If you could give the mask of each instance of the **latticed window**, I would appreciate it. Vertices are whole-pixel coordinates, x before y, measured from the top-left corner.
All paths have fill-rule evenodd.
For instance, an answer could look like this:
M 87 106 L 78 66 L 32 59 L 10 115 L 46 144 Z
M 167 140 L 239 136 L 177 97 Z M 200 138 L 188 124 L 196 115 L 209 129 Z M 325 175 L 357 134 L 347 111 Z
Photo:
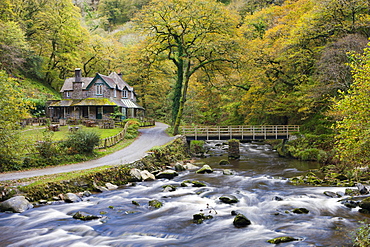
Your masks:
M 97 84 L 96 87 L 96 95 L 103 95 L 103 85 L 101 84 Z
M 123 90 L 122 93 L 122 98 L 128 98 L 128 91 L 127 90 Z

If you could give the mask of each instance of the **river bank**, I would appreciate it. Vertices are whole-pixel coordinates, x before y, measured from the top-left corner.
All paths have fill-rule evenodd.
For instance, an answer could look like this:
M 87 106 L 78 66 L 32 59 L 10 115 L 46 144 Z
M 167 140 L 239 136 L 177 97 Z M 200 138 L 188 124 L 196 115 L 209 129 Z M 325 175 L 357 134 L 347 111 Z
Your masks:
M 84 175 L 67 180 L 61 181 L 41 183 L 36 182 L 25 186 L 16 187 L 8 186 L 0 187 L 0 201 L 4 201 L 16 195 L 21 195 L 26 197 L 29 201 L 37 203 L 39 201 L 49 201 L 62 200 L 61 195 L 68 193 L 77 193 L 85 191 L 98 192 L 102 191 L 106 183 L 110 183 L 119 186 L 132 182 L 136 182 L 140 180 L 132 171 L 136 169 L 143 171 L 147 171 L 150 173 L 155 173 L 166 169 L 166 167 L 172 165 L 179 160 L 185 160 L 189 155 L 186 140 L 183 138 L 178 137 L 168 144 L 164 146 L 153 148 L 144 158 L 129 164 L 119 165 L 108 167 L 98 171 L 92 171 Z
M 0 213 L 0 229 L 4 234 L 0 239 L 11 246 L 138 246 L 222 246 L 226 242 L 236 246 L 273 246 L 269 240 L 281 237 L 291 237 L 276 240 L 290 239 L 295 246 L 352 246 L 349 234 L 361 224 L 357 222 L 367 218 L 366 214 L 359 213 L 359 207 L 353 208 L 348 207 L 341 202 L 346 197 L 344 187 L 318 187 L 294 185 L 290 182 L 291 178 L 299 176 L 319 167 L 319 163 L 282 158 L 269 145 L 261 143 L 241 143 L 240 159 L 227 159 L 227 145 L 217 142 L 207 143 L 208 152 L 202 157 L 198 157 L 194 163 L 199 164 L 208 164 L 213 172 L 197 173 L 198 168 L 175 172 L 175 168 L 171 165 L 172 175 L 166 174 L 167 178 L 158 178 L 154 180 L 133 182 L 96 194 L 82 196 L 78 203 L 70 203 L 54 201 L 48 206 L 37 207 L 18 214 Z M 232 222 L 240 213 L 248 219 L 248 224 L 241 226 Z M 154 150 L 150 155 L 161 157 L 162 151 Z M 100 185 L 108 189 L 111 185 L 105 180 Z M 169 163 L 159 159 L 160 164 L 175 164 L 171 158 Z M 200 214 L 204 214 L 203 222 L 198 222 Z M 341 198 L 335 198 L 327 195 L 341 195 Z

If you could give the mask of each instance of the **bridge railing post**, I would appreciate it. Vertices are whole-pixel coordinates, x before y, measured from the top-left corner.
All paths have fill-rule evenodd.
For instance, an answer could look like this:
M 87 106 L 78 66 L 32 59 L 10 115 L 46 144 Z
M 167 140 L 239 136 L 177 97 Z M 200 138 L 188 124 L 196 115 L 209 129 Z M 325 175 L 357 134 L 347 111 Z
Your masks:
M 275 128 L 275 139 L 278 139 L 278 126 L 274 126 Z

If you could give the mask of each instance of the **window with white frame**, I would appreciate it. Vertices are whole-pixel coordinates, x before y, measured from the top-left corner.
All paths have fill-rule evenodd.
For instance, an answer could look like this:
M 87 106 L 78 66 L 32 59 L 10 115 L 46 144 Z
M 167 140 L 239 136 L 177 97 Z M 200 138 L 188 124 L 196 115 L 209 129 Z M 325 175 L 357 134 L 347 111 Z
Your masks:
M 103 95 L 103 85 L 101 84 L 96 84 L 96 95 Z
M 128 98 L 128 91 L 127 90 L 123 90 L 122 93 L 122 98 Z
M 70 92 L 68 91 L 66 91 L 66 97 L 68 98 L 72 97 L 70 95 Z
M 118 90 L 114 89 L 114 97 L 117 97 L 117 91 Z

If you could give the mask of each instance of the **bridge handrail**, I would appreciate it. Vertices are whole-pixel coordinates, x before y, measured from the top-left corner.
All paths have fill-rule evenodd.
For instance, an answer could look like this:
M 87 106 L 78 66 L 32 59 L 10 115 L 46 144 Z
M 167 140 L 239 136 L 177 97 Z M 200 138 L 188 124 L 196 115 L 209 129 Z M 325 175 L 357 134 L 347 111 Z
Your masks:
M 288 138 L 290 134 L 295 132 L 299 132 L 301 126 L 297 125 L 243 125 L 241 126 L 182 126 L 182 134 L 186 136 L 194 136 L 196 140 L 198 136 L 207 137 L 214 136 L 218 136 L 221 140 L 221 135 L 222 137 L 229 136 L 232 140 L 234 136 L 239 136 L 242 138 L 248 136 L 252 136 L 254 140 L 255 136 L 262 137 L 269 137 L 274 136 L 277 138 L 282 135 Z

